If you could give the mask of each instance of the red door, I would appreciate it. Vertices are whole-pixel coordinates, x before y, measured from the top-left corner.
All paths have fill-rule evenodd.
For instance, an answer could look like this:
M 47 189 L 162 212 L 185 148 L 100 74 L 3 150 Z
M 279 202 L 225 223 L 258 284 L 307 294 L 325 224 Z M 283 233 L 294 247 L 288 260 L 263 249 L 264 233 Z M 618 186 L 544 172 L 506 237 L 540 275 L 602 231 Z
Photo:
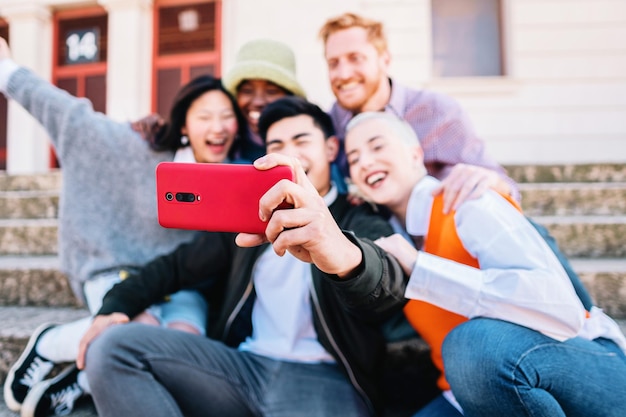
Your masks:
M 156 0 L 154 14 L 153 80 L 153 110 L 165 117 L 168 115 L 172 100 L 179 87 L 195 77 L 204 74 L 220 76 L 221 25 L 221 1 L 193 0 Z
M 106 108 L 107 37 L 108 33 L 107 15 L 104 9 L 100 7 L 92 7 L 57 12 L 54 17 L 53 73 L 52 80 L 54 84 L 75 96 L 88 98 L 92 103 L 95 110 L 104 113 Z M 52 151 L 50 167 L 58 167 L 58 162 Z
M 8 114 L 7 101 L 4 95 L 0 94 L 0 170 L 6 170 L 7 146 L 7 118 Z M 0 37 L 4 38 L 9 43 L 9 31 L 8 24 L 2 19 L 0 19 Z

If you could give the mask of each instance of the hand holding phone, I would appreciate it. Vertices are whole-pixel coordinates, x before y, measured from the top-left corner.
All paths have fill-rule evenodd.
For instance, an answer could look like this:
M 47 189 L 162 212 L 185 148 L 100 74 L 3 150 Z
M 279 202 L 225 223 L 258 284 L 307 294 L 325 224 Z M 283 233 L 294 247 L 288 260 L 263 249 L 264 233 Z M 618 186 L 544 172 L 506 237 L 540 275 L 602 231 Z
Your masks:
M 242 247 L 251 247 L 269 241 L 278 255 L 282 256 L 287 252 L 301 261 L 314 264 L 324 272 L 342 277 L 350 275 L 362 262 L 362 251 L 346 237 L 336 222 L 319 190 L 310 179 L 297 158 L 278 153 L 271 153 L 254 161 L 254 166 L 261 170 L 271 170 L 281 166 L 291 167 L 293 174 L 293 181 L 281 181 L 264 194 L 260 201 L 260 214 L 263 219 L 269 219 L 264 234 L 251 234 L 241 233 L 236 236 L 236 244 Z M 284 203 L 290 204 L 293 208 L 286 210 L 275 210 L 277 206 Z M 318 182 L 319 187 L 324 187 L 323 183 Z
M 282 179 L 293 180 L 293 172 L 289 166 L 278 166 L 268 170 L 258 170 L 253 165 L 231 164 L 214 164 L 161 162 L 156 168 L 158 223 L 164 227 L 207 231 L 263 234 L 268 221 L 262 221 L 259 216 L 259 200 L 270 188 Z

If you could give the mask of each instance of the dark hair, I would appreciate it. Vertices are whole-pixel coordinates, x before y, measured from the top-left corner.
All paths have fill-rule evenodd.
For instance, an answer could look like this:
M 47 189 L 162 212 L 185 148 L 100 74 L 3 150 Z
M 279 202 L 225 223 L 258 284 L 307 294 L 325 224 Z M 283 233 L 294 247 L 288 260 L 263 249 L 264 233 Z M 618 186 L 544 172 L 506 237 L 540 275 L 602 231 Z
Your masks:
M 236 139 L 231 148 L 228 155 L 232 160 L 237 154 L 241 143 L 248 140 L 248 131 L 247 122 L 243 114 L 239 108 L 235 99 L 223 86 L 220 79 L 208 75 L 204 75 L 193 79 L 182 87 L 177 93 L 173 101 L 168 120 L 156 135 L 152 146 L 154 150 L 161 151 L 169 150 L 174 151 L 184 146 L 180 142 L 181 134 L 181 129 L 185 125 L 187 112 L 192 103 L 199 97 L 205 93 L 211 91 L 216 90 L 220 91 L 227 96 L 235 114 L 238 126 Z
M 330 116 L 319 107 L 303 98 L 296 96 L 287 96 L 279 99 L 267 105 L 261 114 L 258 123 L 258 128 L 259 134 L 265 143 L 268 129 L 275 123 L 283 119 L 303 115 L 308 115 L 313 119 L 314 125 L 321 129 L 326 139 L 336 134 Z

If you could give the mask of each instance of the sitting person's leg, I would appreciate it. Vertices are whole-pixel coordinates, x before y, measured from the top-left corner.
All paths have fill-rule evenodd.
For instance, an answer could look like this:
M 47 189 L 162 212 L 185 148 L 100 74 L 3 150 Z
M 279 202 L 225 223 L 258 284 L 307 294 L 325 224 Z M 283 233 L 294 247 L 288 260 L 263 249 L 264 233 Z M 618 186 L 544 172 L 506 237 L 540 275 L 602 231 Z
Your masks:
M 169 300 L 160 304 L 160 315 L 161 325 L 165 327 L 202 335 L 206 334 L 206 330 L 208 313 L 208 304 L 205 298 L 200 292 L 193 290 L 181 290 L 169 297 Z
M 626 356 L 615 343 L 606 339 L 586 340 L 579 337 L 560 342 L 530 329 L 503 321 L 479 318 L 471 320 L 455 328 L 445 339 L 442 351 L 445 365 L 447 379 L 466 416 L 500 415 L 505 416 L 587 417 L 592 416 L 617 417 L 622 416 L 626 407 Z
M 35 409 L 46 390 L 43 386 L 50 387 L 52 380 L 45 379 L 58 364 L 71 363 L 75 361 L 80 340 L 91 324 L 92 317 L 86 317 L 76 321 L 59 325 L 50 323 L 44 324 L 37 329 L 30 338 L 24 351 L 8 372 L 4 387 L 4 395 L 5 401 L 10 409 L 16 411 L 20 410 L 28 395 L 28 409 Z M 112 271 L 101 275 L 85 283 L 83 287 L 83 292 L 89 311 L 93 314 L 100 308 L 102 299 L 108 290 L 120 280 L 119 271 Z M 73 372 L 67 380 L 67 387 L 76 383 Z M 37 393 L 31 393 L 31 389 L 37 384 L 44 384 L 38 386 Z M 23 415 L 29 415 L 25 411 Z
M 85 367 L 92 390 L 92 394 L 99 416 L 113 416 L 134 415 L 140 407 L 142 415 L 159 416 L 183 416 L 217 415 L 252 416 L 252 397 L 243 387 L 242 381 L 237 380 L 236 369 L 243 365 L 236 357 L 236 351 L 210 339 L 181 332 L 170 332 L 162 328 L 131 323 L 112 327 L 106 331 L 91 344 L 87 353 Z M 215 414 L 209 413 L 212 408 Z
M 461 417 L 464 415 L 454 407 L 449 400 L 445 398 L 443 394 L 441 394 L 418 411 L 413 417 Z
M 330 364 L 306 364 L 278 361 L 227 347 L 218 341 L 182 332 L 173 332 L 160 328 L 130 324 L 113 326 L 94 340 L 87 352 L 86 369 L 98 413 L 100 417 L 134 415 L 140 408 L 142 415 L 159 416 L 250 416 L 255 415 L 292 416 L 296 415 L 319 416 L 337 415 L 354 417 L 368 415 L 363 401 L 337 366 Z

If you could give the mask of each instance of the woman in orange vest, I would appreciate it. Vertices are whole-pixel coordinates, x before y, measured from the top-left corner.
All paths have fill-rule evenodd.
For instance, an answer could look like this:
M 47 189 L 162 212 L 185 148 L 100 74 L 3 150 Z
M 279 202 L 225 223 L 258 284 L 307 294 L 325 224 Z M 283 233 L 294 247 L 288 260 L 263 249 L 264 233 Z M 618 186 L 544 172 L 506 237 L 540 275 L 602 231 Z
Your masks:
M 405 294 L 409 300 L 405 308 L 407 319 L 430 346 L 433 361 L 442 373 L 438 384 L 444 393 L 417 413 L 415 417 L 438 416 L 621 416 L 626 408 L 626 340 L 615 322 L 595 306 L 586 312 L 561 264 L 542 238 L 513 202 L 489 189 L 480 197 L 463 202 L 456 210 L 444 214 L 438 180 L 427 175 L 423 163 L 423 154 L 413 130 L 404 121 L 390 114 L 375 112 L 358 114 L 348 125 L 345 144 L 351 178 L 365 199 L 388 208 L 393 215 L 390 221 L 398 234 L 376 242 L 398 259 L 409 277 Z

